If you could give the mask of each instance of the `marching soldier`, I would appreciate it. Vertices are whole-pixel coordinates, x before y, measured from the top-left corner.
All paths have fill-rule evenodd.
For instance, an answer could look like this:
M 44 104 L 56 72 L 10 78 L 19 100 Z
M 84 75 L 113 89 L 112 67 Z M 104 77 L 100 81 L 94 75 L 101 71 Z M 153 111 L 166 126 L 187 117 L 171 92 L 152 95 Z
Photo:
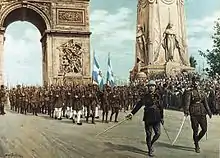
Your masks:
M 7 100 L 6 95 L 6 91 L 3 84 L 2 86 L 1 84 L 0 95 L 0 115 L 4 115 L 5 114 L 4 110 L 4 106 Z
M 206 115 L 208 114 L 211 119 L 212 115 L 212 114 L 210 109 L 208 105 L 207 98 L 203 92 L 199 89 L 198 84 L 198 78 L 194 77 L 192 79 L 192 89 L 187 92 L 186 94 L 185 101 L 186 101 L 184 110 L 185 116 L 191 115 L 190 116 L 191 121 L 191 125 L 193 132 L 193 138 L 195 146 L 195 152 L 200 153 L 199 141 L 200 141 L 207 131 L 207 120 Z M 199 129 L 199 124 L 201 128 L 202 129 L 198 135 Z
M 101 100 L 101 108 L 103 112 L 102 115 L 102 121 L 103 123 L 105 119 L 105 123 L 108 123 L 108 114 L 110 109 L 109 100 L 109 96 L 107 90 L 107 89 L 106 87 L 102 93 Z
M 54 103 L 55 107 L 54 111 L 54 115 L 55 119 L 62 120 L 62 114 L 63 100 L 61 97 L 61 89 L 62 91 L 61 87 L 56 87 L 55 93 L 54 96 L 55 94 L 54 98 L 55 96 Z
M 157 141 L 160 136 L 161 131 L 160 130 L 160 123 L 164 124 L 163 117 L 163 108 L 160 95 L 156 90 L 156 85 L 155 81 L 151 80 L 148 84 L 148 93 L 147 93 L 138 101 L 136 105 L 129 115 L 128 115 L 125 117 L 131 119 L 133 115 L 137 113 L 142 106 L 145 106 L 144 111 L 144 115 L 143 120 L 145 124 L 146 139 L 146 143 L 148 148 L 148 155 L 151 157 L 153 157 L 153 147 L 152 149 L 153 144 Z M 155 135 L 151 139 L 152 135 L 152 128 L 154 131 Z
M 111 96 L 111 108 L 110 123 L 112 120 L 112 118 L 115 113 L 115 122 L 118 122 L 118 118 L 120 107 L 120 95 L 117 88 L 115 87 L 114 86 L 113 92 Z
M 207 84 L 206 83 L 205 89 L 207 100 L 209 107 L 212 113 L 212 114 L 216 114 L 216 110 L 217 112 L 216 108 L 216 104 L 215 100 L 216 100 L 215 92 L 213 88 L 211 88 L 211 85 Z

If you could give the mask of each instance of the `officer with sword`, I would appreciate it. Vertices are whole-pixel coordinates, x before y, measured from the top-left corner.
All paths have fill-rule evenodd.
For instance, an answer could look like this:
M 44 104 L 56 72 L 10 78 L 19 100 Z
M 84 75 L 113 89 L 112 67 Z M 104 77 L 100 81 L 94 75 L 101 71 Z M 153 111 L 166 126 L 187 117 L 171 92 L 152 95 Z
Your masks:
M 156 85 L 155 81 L 151 80 L 148 84 L 148 91 L 137 103 L 131 113 L 126 116 L 127 119 L 132 119 L 132 116 L 136 114 L 143 105 L 144 107 L 144 115 L 143 119 L 145 126 L 146 138 L 146 142 L 148 149 L 148 155 L 151 157 L 153 157 L 153 145 L 158 139 L 160 137 L 161 129 L 160 123 L 164 124 L 164 122 L 163 117 L 164 119 L 163 113 L 164 115 L 161 97 L 159 93 L 156 89 Z M 155 135 L 154 135 L 152 139 L 152 130 L 153 130 Z M 169 136 L 168 137 L 170 140 Z
M 193 77 L 192 80 L 192 89 L 190 90 L 186 93 L 185 102 L 184 113 L 186 118 L 189 114 L 190 115 L 191 125 L 193 132 L 193 138 L 195 146 L 195 152 L 200 153 L 199 141 L 201 140 L 206 133 L 207 131 L 207 120 L 206 115 L 208 114 L 211 120 L 212 116 L 212 114 L 210 108 L 209 108 L 206 95 L 200 89 L 198 85 L 199 79 L 198 77 Z M 199 124 L 202 130 L 199 133 Z

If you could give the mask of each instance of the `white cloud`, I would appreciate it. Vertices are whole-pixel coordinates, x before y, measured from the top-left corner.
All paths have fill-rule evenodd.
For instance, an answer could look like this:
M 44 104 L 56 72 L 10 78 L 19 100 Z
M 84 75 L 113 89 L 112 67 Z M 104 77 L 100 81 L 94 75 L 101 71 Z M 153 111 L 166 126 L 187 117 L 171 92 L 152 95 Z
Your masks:
M 12 84 L 22 83 L 27 84 L 40 84 L 42 80 L 42 73 L 41 75 L 42 69 L 42 56 L 41 49 L 40 36 L 39 32 L 33 25 L 29 23 L 24 23 L 18 22 L 10 25 L 7 29 L 5 34 L 6 40 L 4 44 L 4 74 L 5 80 L 6 82 L 10 82 Z M 18 30 L 20 31 L 14 32 L 12 30 L 18 27 L 19 27 L 23 28 Z
M 204 65 L 203 64 L 205 64 L 205 66 L 207 66 L 206 62 L 204 63 L 204 59 L 199 54 L 198 50 L 206 51 L 208 49 L 212 49 L 213 42 L 211 38 L 214 32 L 213 27 L 214 29 L 214 21 L 215 21 L 219 18 L 220 12 L 220 11 L 217 11 L 213 13 L 209 15 L 208 15 L 201 19 L 188 19 L 188 23 L 187 27 L 188 33 L 188 39 L 189 53 L 194 56 L 195 56 L 198 63 L 200 67 Z
M 108 52 L 111 52 L 112 63 L 115 74 L 124 78 L 128 76 L 129 69 L 131 69 L 133 65 L 133 62 L 131 62 L 134 58 L 135 33 L 136 31 L 135 27 L 136 17 L 135 13 L 132 9 L 122 7 L 115 12 L 111 13 L 105 10 L 96 10 L 91 13 L 91 20 L 92 42 L 92 50 L 96 50 L 96 55 L 100 63 L 102 69 L 106 72 L 107 64 L 107 56 Z M 117 65 L 117 70 L 116 68 Z

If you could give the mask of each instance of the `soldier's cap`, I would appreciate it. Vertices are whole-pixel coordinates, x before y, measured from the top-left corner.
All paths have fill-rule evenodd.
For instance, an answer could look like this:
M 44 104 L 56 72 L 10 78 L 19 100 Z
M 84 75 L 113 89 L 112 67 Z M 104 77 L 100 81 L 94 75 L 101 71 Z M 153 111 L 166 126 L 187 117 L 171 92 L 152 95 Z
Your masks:
M 148 86 L 156 86 L 156 82 L 154 80 L 150 80 L 147 85 Z

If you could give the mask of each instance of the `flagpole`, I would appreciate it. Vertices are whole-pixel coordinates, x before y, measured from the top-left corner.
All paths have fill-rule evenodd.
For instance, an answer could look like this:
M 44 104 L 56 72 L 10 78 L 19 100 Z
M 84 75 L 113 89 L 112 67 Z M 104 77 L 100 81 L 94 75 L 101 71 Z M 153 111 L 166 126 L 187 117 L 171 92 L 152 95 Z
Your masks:
M 93 59 L 92 57 L 92 79 L 91 77 L 92 81 L 91 80 L 92 83 L 93 85 L 93 70 L 94 72 L 93 68 L 94 62 L 95 52 L 94 54 L 95 51 L 93 49 L 92 55 Z
M 110 57 L 110 52 L 108 52 L 107 65 L 107 74 L 105 75 L 107 75 L 106 79 L 106 83 L 109 87 L 110 84 L 108 74 L 109 69 L 108 71 L 109 67 L 109 63 Z

